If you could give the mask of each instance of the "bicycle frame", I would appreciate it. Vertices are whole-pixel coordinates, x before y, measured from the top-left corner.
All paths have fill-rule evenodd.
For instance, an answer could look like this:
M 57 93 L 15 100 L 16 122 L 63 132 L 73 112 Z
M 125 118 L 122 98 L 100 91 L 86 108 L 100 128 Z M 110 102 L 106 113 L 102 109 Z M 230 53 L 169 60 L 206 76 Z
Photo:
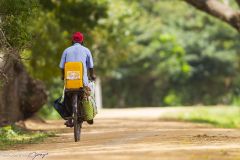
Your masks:
M 73 114 L 73 115 L 74 116 L 70 117 L 73 121 L 74 125 L 74 136 L 75 142 L 76 142 L 80 141 L 81 127 L 82 129 L 83 117 L 82 103 L 83 95 L 83 90 L 81 89 L 79 90 L 67 90 L 65 91 L 71 94 L 71 103 Z

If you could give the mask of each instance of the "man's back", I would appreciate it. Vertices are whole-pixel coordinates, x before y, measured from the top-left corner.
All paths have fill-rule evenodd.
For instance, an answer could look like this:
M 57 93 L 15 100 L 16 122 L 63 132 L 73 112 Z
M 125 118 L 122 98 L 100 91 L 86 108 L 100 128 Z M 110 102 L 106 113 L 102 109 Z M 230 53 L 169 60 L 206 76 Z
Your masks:
M 84 67 L 84 73 L 83 77 L 84 85 L 86 85 L 87 87 L 88 83 L 87 71 L 89 68 L 93 68 L 93 61 L 91 53 L 88 48 L 85 47 L 78 43 L 73 44 L 75 45 L 69 47 L 63 52 L 61 60 L 59 67 L 62 69 L 64 68 L 64 64 L 67 62 L 82 62 Z

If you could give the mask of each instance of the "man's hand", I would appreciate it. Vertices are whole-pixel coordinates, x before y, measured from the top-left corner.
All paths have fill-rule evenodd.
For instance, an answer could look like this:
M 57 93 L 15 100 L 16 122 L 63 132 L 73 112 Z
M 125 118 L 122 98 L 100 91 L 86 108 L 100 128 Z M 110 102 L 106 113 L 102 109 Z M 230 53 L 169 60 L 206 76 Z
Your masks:
M 94 69 L 92 68 L 89 69 L 90 76 L 90 80 L 95 81 L 96 79 L 96 75 L 94 73 Z
M 90 76 L 90 80 L 95 81 L 96 79 L 96 75 L 94 74 Z

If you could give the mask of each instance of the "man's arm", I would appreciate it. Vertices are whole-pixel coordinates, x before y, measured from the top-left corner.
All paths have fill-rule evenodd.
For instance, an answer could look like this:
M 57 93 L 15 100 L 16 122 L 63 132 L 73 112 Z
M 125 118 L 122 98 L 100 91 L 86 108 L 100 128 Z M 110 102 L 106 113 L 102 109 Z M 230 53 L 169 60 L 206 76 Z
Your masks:
M 89 74 L 90 80 L 95 80 L 96 79 L 96 75 L 94 73 L 94 67 L 92 55 L 90 51 L 88 50 L 87 49 L 88 53 L 87 62 L 87 67 L 89 71 Z
M 64 69 L 61 69 L 61 79 L 64 80 Z
M 59 66 L 61 70 L 61 79 L 64 80 L 64 67 L 66 60 L 66 50 L 65 50 L 62 55 L 61 60 Z

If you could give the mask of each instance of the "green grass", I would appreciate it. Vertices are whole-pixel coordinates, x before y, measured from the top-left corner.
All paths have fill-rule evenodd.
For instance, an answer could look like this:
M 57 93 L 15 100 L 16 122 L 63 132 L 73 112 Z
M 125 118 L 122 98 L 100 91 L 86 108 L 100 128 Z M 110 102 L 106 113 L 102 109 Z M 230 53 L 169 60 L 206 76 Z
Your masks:
M 10 148 L 18 144 L 29 144 L 41 142 L 46 138 L 49 137 L 54 136 L 54 134 L 45 132 L 35 131 L 35 132 L 24 130 L 18 127 L 13 125 L 14 126 L 7 126 L 0 128 L 0 150 L 5 150 Z
M 240 128 L 240 107 L 235 107 L 230 106 L 226 107 L 184 107 L 176 108 L 176 111 L 165 114 L 161 119 L 177 120 L 194 122 L 199 123 L 204 123 L 211 124 L 214 126 L 224 128 Z

